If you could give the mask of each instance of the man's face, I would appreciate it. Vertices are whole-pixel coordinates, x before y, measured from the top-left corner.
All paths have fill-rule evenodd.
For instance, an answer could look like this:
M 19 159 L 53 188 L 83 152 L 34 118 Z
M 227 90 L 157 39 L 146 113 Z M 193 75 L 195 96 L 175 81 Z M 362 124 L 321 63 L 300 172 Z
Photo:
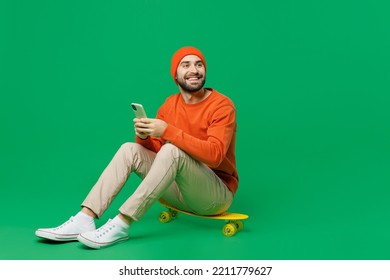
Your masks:
M 205 69 L 204 65 L 202 61 L 198 56 L 194 55 L 188 55 L 183 58 L 179 64 L 177 71 L 177 81 L 181 88 L 190 93 L 199 91 L 204 85 L 206 80 Z

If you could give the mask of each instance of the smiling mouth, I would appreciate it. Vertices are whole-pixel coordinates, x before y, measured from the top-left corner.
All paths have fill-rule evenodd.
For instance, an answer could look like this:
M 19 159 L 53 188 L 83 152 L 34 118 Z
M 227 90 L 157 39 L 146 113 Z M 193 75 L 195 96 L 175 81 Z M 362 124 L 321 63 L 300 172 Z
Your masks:
M 195 82 L 200 80 L 201 78 L 201 76 L 197 76 L 193 77 L 188 77 L 185 79 L 191 82 Z

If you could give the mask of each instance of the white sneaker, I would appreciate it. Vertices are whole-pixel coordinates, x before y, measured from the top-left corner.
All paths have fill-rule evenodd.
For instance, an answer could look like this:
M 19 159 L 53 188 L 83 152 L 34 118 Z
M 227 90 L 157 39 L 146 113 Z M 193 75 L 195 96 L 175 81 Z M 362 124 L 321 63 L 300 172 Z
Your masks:
M 108 222 L 95 231 L 85 232 L 80 234 L 77 239 L 82 243 L 87 246 L 92 248 L 97 249 L 103 248 L 114 244 L 121 241 L 127 240 L 129 237 L 128 233 L 128 229 L 125 229 L 118 225 L 113 222 L 113 220 L 109 219 Z
M 72 241 L 77 240 L 77 236 L 81 233 L 95 230 L 96 227 L 94 222 L 86 224 L 85 222 L 81 222 L 76 218 L 72 216 L 70 219 L 61 225 L 55 228 L 42 228 L 38 229 L 35 233 L 36 236 L 56 241 Z

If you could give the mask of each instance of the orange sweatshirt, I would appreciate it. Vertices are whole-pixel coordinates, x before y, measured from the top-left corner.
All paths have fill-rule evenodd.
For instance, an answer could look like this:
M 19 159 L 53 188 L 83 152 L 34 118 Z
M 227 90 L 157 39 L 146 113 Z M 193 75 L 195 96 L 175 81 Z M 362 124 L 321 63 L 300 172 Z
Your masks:
M 238 175 L 236 167 L 235 149 L 236 135 L 236 113 L 234 105 L 229 98 L 210 88 L 212 92 L 206 99 L 196 104 L 189 104 L 185 103 L 180 93 L 168 97 L 165 102 L 159 109 L 156 118 L 164 120 L 168 125 L 161 138 L 149 137 L 143 140 L 136 136 L 136 142 L 157 153 L 163 144 L 167 141 L 181 149 L 197 160 L 201 161 L 210 167 L 221 179 L 231 191 L 234 195 L 238 186 Z

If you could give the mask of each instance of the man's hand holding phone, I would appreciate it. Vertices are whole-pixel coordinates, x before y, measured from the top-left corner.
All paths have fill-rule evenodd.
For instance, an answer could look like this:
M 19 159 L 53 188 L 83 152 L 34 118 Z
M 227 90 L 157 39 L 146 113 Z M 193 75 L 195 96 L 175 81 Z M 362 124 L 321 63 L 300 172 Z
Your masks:
M 163 134 L 165 130 L 168 125 L 165 121 L 158 119 L 142 118 L 140 119 L 136 118 L 132 121 L 134 121 L 134 126 L 136 135 L 142 139 L 145 139 L 149 136 L 157 137 L 160 138 Z
M 136 135 L 141 139 L 145 139 L 149 136 L 157 137 L 160 138 L 164 132 L 167 126 L 167 123 L 159 119 L 153 119 L 147 118 L 145 111 L 142 105 L 137 103 L 132 103 L 131 105 L 136 117 L 133 121 L 134 121 L 134 126 Z

